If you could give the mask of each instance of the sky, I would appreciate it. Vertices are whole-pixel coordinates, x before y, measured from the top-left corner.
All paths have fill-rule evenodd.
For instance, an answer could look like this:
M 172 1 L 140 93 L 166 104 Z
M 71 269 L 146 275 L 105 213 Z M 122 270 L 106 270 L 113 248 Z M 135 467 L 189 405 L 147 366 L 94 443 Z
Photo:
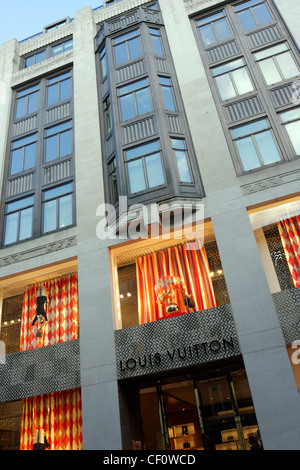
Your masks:
M 0 0 L 0 44 L 13 39 L 20 41 L 40 32 L 43 31 L 43 27 L 48 25 L 61 19 L 67 17 L 73 18 L 76 11 L 88 6 L 93 9 L 103 5 L 103 0 Z

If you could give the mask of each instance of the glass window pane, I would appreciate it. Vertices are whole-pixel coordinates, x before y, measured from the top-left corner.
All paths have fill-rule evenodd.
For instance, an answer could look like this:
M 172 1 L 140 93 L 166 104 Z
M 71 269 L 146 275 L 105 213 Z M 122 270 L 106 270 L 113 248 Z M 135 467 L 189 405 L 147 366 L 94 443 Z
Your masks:
M 241 94 L 249 92 L 253 90 L 253 87 L 247 71 L 245 68 L 241 68 L 243 69 L 236 70 L 231 73 L 233 77 L 239 94 Z
M 33 204 L 33 196 L 31 196 L 29 197 L 23 198 L 21 199 L 7 204 L 7 212 L 11 212 L 19 210 Z
M 71 225 L 72 225 L 72 194 L 59 198 L 59 228 L 65 227 Z
M 67 99 L 69 99 L 71 95 L 70 84 L 70 79 L 69 79 L 62 81 L 60 84 L 60 98 L 59 96 L 60 101 Z
M 236 93 L 234 88 L 229 74 L 225 74 L 216 78 L 216 82 L 219 89 L 220 95 L 222 100 L 226 100 L 236 96 Z
M 142 55 L 142 51 L 141 47 L 140 38 L 138 37 L 135 38 L 128 41 L 129 55 L 130 59 L 133 59 L 141 56 Z
M 152 109 L 150 99 L 149 91 L 148 89 L 144 89 L 136 92 L 136 99 L 138 112 L 138 116 L 146 113 L 151 112 Z
M 255 135 L 255 138 L 265 165 L 273 163 L 281 160 L 281 159 L 274 141 L 274 140 L 270 130 L 263 132 Z
M 290 52 L 286 52 L 275 57 L 279 65 L 284 76 L 285 79 L 290 78 L 298 75 L 299 74 L 299 70 Z
M 12 153 L 11 162 L 11 170 L 10 174 L 12 175 L 21 171 L 22 171 L 23 159 L 23 148 L 19 148 L 21 149 L 14 150 Z
M 204 24 L 208 23 L 220 18 L 224 17 L 223 11 L 218 13 L 214 14 L 202 19 L 197 21 L 198 25 L 200 26 Z
M 38 92 L 35 92 L 28 96 L 28 101 L 29 99 L 28 105 L 28 109 L 27 113 L 29 114 L 33 112 L 37 111 L 38 107 Z
M 44 191 L 44 200 L 47 200 L 59 197 L 60 196 L 68 193 L 72 191 L 72 183 L 68 183 L 70 184 L 66 184 L 59 186 L 55 187 L 55 188 Z
M 245 31 L 256 27 L 257 25 L 250 10 L 246 10 L 238 13 L 238 16 L 243 27 Z
M 119 44 L 121 42 L 127 41 L 127 40 L 132 38 L 138 35 L 138 30 L 135 30 L 128 33 L 122 35 L 118 37 L 113 39 L 113 44 Z
M 23 96 L 25 97 L 20 98 L 17 100 L 16 117 L 17 118 L 21 117 L 25 115 L 27 110 L 27 96 Z
M 263 120 L 257 121 L 253 123 L 242 126 L 232 130 L 233 136 L 236 138 L 241 136 L 259 131 L 264 129 L 268 127 L 268 122 L 264 119 Z
M 284 43 L 279 45 L 266 49 L 255 54 L 255 58 L 258 60 L 264 59 L 265 58 L 270 57 L 281 52 L 283 52 L 288 49 L 286 43 Z
M 175 150 L 175 154 L 181 183 L 182 182 L 186 182 L 190 183 L 192 182 L 190 173 L 188 165 L 186 153 L 185 151 Z
M 116 46 L 115 47 L 115 57 L 116 65 L 118 65 L 122 63 L 127 61 L 128 59 L 126 43 L 122 43 Z
M 192 182 L 190 173 L 188 165 L 186 153 L 185 151 L 175 150 L 175 154 L 181 183 L 182 182 L 186 182 L 190 183 Z
M 13 142 L 12 146 L 13 148 L 14 149 L 25 146 L 27 144 L 33 143 L 36 139 L 36 135 L 34 133 L 33 135 L 23 138 Z
M 37 53 L 35 57 L 36 57 L 36 63 L 38 63 L 44 60 L 44 51 L 39 52 L 41 53 Z
M 159 55 L 163 55 L 163 51 L 160 37 L 151 35 L 154 52 L 155 54 Z
M 57 102 L 58 100 L 58 85 L 57 83 L 49 86 L 48 85 L 47 98 L 47 102 L 48 106 L 49 106 Z
M 296 122 L 290 123 L 285 126 L 286 129 L 290 138 L 296 153 L 298 156 L 300 153 L 300 122 L 298 121 Z
M 214 24 L 218 37 L 219 40 L 221 41 L 232 36 L 232 34 L 228 24 L 226 18 L 224 18 L 214 22 Z
M 257 168 L 261 166 L 261 164 L 256 151 L 255 146 L 253 142 L 251 137 L 247 137 L 236 142 L 236 143 L 243 166 L 245 171 L 251 170 Z
M 55 200 L 44 203 L 44 231 L 45 233 L 53 230 L 56 230 L 56 213 L 57 201 L 55 198 Z
M 56 134 L 65 130 L 70 129 L 70 121 L 66 121 L 61 124 L 51 127 L 47 129 L 46 130 L 46 136 L 50 136 L 54 134 Z
M 52 78 L 48 79 L 48 85 L 51 85 L 66 78 L 70 77 L 70 72 L 66 72 L 66 73 L 56 76 Z
M 57 135 L 55 135 L 46 139 L 46 147 L 45 156 L 46 162 L 48 162 L 52 160 L 57 158 Z
M 34 85 L 34 86 L 27 88 L 19 92 L 18 93 L 18 97 L 24 96 L 39 90 L 39 85 Z
M 14 213 L 6 216 L 6 223 L 5 238 L 4 243 L 7 244 L 13 243 L 17 241 L 17 237 L 18 217 L 18 213 Z
M 65 51 L 69 50 L 73 48 L 73 41 L 72 39 L 70 40 L 65 42 L 64 45 L 64 49 Z
M 207 24 L 207 25 L 200 27 L 200 32 L 205 46 L 208 46 L 217 42 L 217 39 L 211 24 Z
M 238 59 L 238 60 L 233 61 L 221 66 L 215 67 L 213 70 L 213 74 L 214 76 L 222 74 L 243 66 L 244 64 L 243 60 L 242 59 Z
M 259 62 L 259 66 L 261 70 L 267 85 L 272 85 L 270 84 L 276 83 L 282 80 L 282 78 L 272 58 Z
M 283 122 L 288 122 L 286 121 L 292 120 L 298 118 L 300 118 L 300 108 L 296 108 L 289 111 L 285 112 L 280 115 Z
M 133 95 L 127 95 L 120 98 L 121 112 L 123 122 L 124 121 L 135 117 L 136 115 L 134 103 Z
M 34 65 L 34 56 L 35 55 L 31 56 L 25 59 L 26 67 L 30 67 L 30 66 Z
M 121 87 L 120 86 L 119 92 L 120 96 L 142 88 L 147 86 L 148 84 L 148 83 L 147 79 L 144 79 L 140 80 L 131 84 Z
M 34 167 L 35 165 L 35 153 L 36 145 L 35 143 L 25 147 L 24 164 L 24 168 L 22 169 L 26 170 Z
M 165 107 L 168 111 L 169 110 L 175 111 L 175 106 L 172 89 L 170 87 L 162 86 L 162 90 L 164 99 Z
M 243 2 L 235 6 L 234 7 L 236 11 L 238 11 L 244 8 L 249 7 L 262 1 L 263 0 L 248 0 L 250 1 Z
M 57 45 L 52 48 L 53 53 L 53 57 L 54 56 L 61 54 L 63 52 L 63 48 L 62 44 L 58 44 L 60 45 Z
M 21 211 L 20 216 L 19 240 L 23 240 L 32 236 L 32 214 L 33 210 L 32 207 Z
M 139 160 L 135 160 L 128 163 L 128 175 L 129 179 L 130 191 L 131 193 L 135 193 L 146 189 L 146 186 L 144 174 L 142 159 L 137 159 Z
M 70 130 L 60 134 L 59 141 L 59 157 L 62 157 L 71 154 L 72 150 L 71 145 L 71 132 Z
M 155 141 L 126 151 L 126 156 L 128 160 L 132 159 L 139 156 L 146 155 L 155 151 L 159 149 L 158 141 Z
M 154 187 L 165 183 L 164 178 L 162 165 L 160 155 L 159 153 L 146 157 L 145 160 L 147 173 L 149 188 Z
M 266 5 L 265 4 L 261 4 L 253 7 L 253 11 L 260 25 L 262 25 L 268 22 L 273 21 L 273 19 Z

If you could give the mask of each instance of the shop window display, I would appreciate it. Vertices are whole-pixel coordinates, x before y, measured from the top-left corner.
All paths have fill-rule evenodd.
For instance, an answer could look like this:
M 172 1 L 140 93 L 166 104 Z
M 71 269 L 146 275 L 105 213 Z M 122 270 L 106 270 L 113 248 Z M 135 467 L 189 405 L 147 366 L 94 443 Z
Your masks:
M 202 245 L 198 241 L 194 241 L 173 246 L 136 257 L 134 263 L 118 268 L 120 307 L 123 328 L 180 315 L 204 310 L 228 303 L 229 299 L 226 285 L 216 243 L 212 242 Z

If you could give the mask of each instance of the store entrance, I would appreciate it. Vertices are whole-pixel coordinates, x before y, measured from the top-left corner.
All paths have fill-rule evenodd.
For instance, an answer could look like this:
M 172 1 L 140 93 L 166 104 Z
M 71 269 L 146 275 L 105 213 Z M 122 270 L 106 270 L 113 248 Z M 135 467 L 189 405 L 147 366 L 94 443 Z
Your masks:
M 199 380 L 195 378 L 164 384 L 159 382 L 147 394 L 147 389 L 143 389 L 140 394 L 142 415 L 146 449 L 151 450 L 245 450 L 250 449 L 250 444 L 252 437 L 258 437 L 258 427 L 245 370 L 239 370 L 223 375 Z M 150 415 L 147 403 L 150 398 L 152 403 L 152 411 Z M 153 402 L 154 396 L 157 403 L 157 412 L 154 412 Z M 156 430 L 152 429 L 156 422 Z

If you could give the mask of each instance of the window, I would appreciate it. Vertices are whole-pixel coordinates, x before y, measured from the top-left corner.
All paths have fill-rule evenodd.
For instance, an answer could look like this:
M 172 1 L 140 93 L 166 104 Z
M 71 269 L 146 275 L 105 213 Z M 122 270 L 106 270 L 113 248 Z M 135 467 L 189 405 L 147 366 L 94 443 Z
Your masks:
M 296 108 L 285 112 L 280 114 L 281 119 L 284 124 L 285 129 L 292 144 L 294 150 L 297 155 L 300 155 L 300 108 Z
M 175 111 L 176 109 L 175 104 L 172 87 L 171 80 L 170 78 L 160 76 L 159 78 L 159 82 L 161 87 L 164 99 L 165 108 L 168 110 Z
M 32 225 L 33 203 L 33 196 L 29 196 L 6 204 L 5 213 L 5 231 L 4 244 L 6 245 L 14 243 L 18 241 L 24 240 L 32 236 Z
M 292 55 L 291 51 L 289 51 L 286 43 L 285 43 L 268 48 L 255 54 L 255 58 L 258 62 L 260 69 L 267 84 L 268 85 L 299 75 L 299 69 Z
M 214 68 L 213 67 L 212 72 L 219 90 L 220 94 L 222 100 L 226 100 L 234 97 L 248 92 L 253 91 L 253 86 L 251 81 L 249 75 L 248 71 L 244 63 L 243 59 L 239 59 Z
M 116 38 L 113 41 L 115 60 L 116 65 L 119 65 L 125 62 L 136 58 L 142 56 L 142 52 L 141 43 L 138 29 L 130 32 Z
M 26 68 L 41 62 L 45 60 L 45 50 L 38 52 L 29 56 L 25 58 L 25 66 Z
M 45 133 L 46 137 L 45 152 L 45 160 L 46 162 L 69 155 L 72 151 L 71 134 L 71 123 L 72 122 L 68 121 L 53 127 L 46 129 Z
M 70 99 L 71 95 L 71 76 L 69 71 L 65 73 L 50 79 L 48 79 L 47 86 L 47 105 L 50 106 L 58 102 L 68 99 Z
M 111 108 L 110 97 L 108 97 L 104 100 L 103 104 L 104 120 L 104 125 L 105 135 L 108 135 L 112 129 L 111 112 Z
M 12 175 L 27 170 L 34 167 L 35 165 L 36 141 L 37 135 L 36 134 L 20 139 L 16 141 L 12 142 L 11 160 L 10 175 Z
M 47 33 L 62 27 L 69 23 L 70 20 L 68 19 L 64 19 L 54 24 L 48 25 L 50 26 L 45 27 L 45 32 Z
M 128 85 L 119 88 L 120 103 L 122 120 L 124 121 L 146 113 L 151 112 L 152 109 L 147 79 L 143 79 Z
M 159 29 L 151 28 L 149 28 L 149 30 L 151 38 L 154 51 L 155 54 L 160 55 L 164 55 L 161 38 L 161 34 Z
M 108 176 L 109 186 L 110 200 L 112 204 L 116 204 L 118 201 L 118 193 L 117 172 L 116 161 L 114 157 L 113 159 L 108 165 Z
M 281 161 L 281 158 L 276 145 L 269 125 L 266 119 L 264 119 L 259 121 L 238 127 L 232 130 L 232 133 L 240 158 L 244 171 L 248 171 L 266 165 L 272 164 Z
M 150 143 L 139 146 L 126 151 L 125 153 L 126 157 L 130 192 L 135 193 L 164 184 L 165 182 L 160 153 L 159 142 L 155 141 Z
M 244 30 L 247 31 L 251 29 L 267 23 L 273 21 L 273 19 L 266 4 L 260 0 L 249 0 L 251 1 L 244 2 L 234 7 L 238 17 Z
M 192 180 L 190 171 L 188 161 L 186 146 L 184 139 L 171 139 L 172 143 L 172 147 L 175 154 L 180 180 L 183 183 L 192 183 Z
M 55 45 L 52 48 L 52 55 L 55 56 L 67 51 L 73 49 L 73 41 L 71 38 L 70 40 L 62 42 L 62 43 Z
M 100 55 L 100 66 L 101 78 L 103 79 L 106 77 L 107 73 L 107 63 L 106 48 L 104 47 L 101 52 Z
M 232 33 L 227 20 L 223 12 L 219 12 L 203 19 L 197 21 L 197 23 L 204 45 L 207 46 L 224 40 L 232 36 Z
M 56 230 L 72 225 L 73 221 L 72 212 L 73 214 L 72 191 L 72 183 L 69 183 L 46 190 L 43 193 L 43 202 L 44 216 L 43 229 L 44 233 L 50 232 Z
M 40 85 L 36 85 L 21 91 L 17 93 L 16 112 L 15 118 L 17 119 L 37 111 L 38 109 L 39 86 Z

